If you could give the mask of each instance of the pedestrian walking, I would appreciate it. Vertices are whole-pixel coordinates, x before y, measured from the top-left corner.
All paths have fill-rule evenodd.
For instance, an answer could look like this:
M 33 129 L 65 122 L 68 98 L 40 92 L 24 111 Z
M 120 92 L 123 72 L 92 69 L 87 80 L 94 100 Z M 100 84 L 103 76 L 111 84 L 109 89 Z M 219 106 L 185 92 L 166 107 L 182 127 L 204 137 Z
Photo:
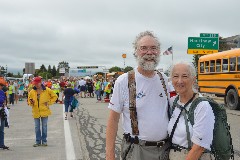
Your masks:
M 48 118 L 51 114 L 51 111 L 49 107 L 50 105 L 54 104 L 57 98 L 57 96 L 52 90 L 47 87 L 46 87 L 43 85 L 40 77 L 35 77 L 32 82 L 33 86 L 34 85 L 33 89 L 29 92 L 28 97 L 28 103 L 32 108 L 32 112 L 34 120 L 35 125 L 35 129 L 36 141 L 33 147 L 37 147 L 41 145 L 43 146 L 47 146 L 47 130 Z M 42 131 L 41 129 L 42 127 Z
M 8 151 L 9 147 L 7 146 L 5 146 L 4 139 L 4 130 L 7 119 L 7 111 L 8 111 L 4 104 L 6 97 L 4 91 L 2 90 L 3 86 L 7 83 L 2 79 L 0 79 L 0 148 L 4 150 L 7 149 Z
M 15 95 L 14 93 L 15 97 L 14 95 L 15 103 L 16 105 L 18 102 L 18 81 L 16 79 L 13 84 L 15 88 Z
M 21 79 L 18 83 L 18 91 L 19 97 L 19 101 L 23 101 L 23 100 L 22 97 L 23 99 L 24 89 L 24 84 L 22 80 Z
M 101 85 L 101 81 L 98 79 L 96 79 L 96 81 L 94 85 L 95 89 L 95 93 L 97 98 L 97 102 L 101 102 L 102 97 L 101 96 L 101 92 L 102 88 Z
M 80 95 L 82 99 L 83 97 L 86 98 L 86 82 L 82 77 L 81 80 L 78 81 L 78 87 L 80 90 Z
M 122 159 L 135 160 L 168 160 L 169 152 L 166 150 L 170 145 L 167 138 L 168 136 L 167 130 L 169 118 L 168 115 L 168 100 L 167 96 L 168 88 L 167 77 L 163 74 L 154 70 L 158 66 L 160 57 L 160 43 L 157 37 L 152 32 L 146 31 L 138 35 L 134 43 L 134 55 L 137 61 L 138 66 L 133 70 L 118 77 L 115 83 L 113 93 L 108 107 L 110 110 L 106 133 L 106 160 L 115 160 L 115 143 L 120 115 L 122 115 L 122 119 L 124 134 L 122 142 L 122 148 L 121 155 Z
M 11 82 L 10 80 L 10 83 L 8 89 L 9 100 L 9 104 L 13 106 L 14 104 L 15 91 L 15 87 L 12 80 Z
M 71 119 L 73 116 L 73 112 L 72 114 L 73 110 L 71 108 L 71 103 L 73 99 L 73 94 L 74 96 L 75 92 L 72 88 L 72 86 L 70 82 L 69 84 L 68 82 L 67 87 L 63 92 L 64 101 L 65 111 L 65 120 L 69 119 L 68 118 L 68 113 L 70 108 L 70 115 Z

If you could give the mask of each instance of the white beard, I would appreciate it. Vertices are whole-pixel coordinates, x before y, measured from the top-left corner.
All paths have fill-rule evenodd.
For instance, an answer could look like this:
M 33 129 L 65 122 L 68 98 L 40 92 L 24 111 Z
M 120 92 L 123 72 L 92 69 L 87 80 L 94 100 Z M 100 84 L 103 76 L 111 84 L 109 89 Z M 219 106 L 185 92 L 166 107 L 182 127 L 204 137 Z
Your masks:
M 139 56 L 137 56 L 137 59 L 136 59 L 139 66 L 145 70 L 147 71 L 151 71 L 155 69 L 159 63 L 160 59 L 160 55 L 149 55 L 145 54 L 145 55 L 141 57 Z M 154 61 L 150 61 L 150 62 L 146 60 L 152 60 Z

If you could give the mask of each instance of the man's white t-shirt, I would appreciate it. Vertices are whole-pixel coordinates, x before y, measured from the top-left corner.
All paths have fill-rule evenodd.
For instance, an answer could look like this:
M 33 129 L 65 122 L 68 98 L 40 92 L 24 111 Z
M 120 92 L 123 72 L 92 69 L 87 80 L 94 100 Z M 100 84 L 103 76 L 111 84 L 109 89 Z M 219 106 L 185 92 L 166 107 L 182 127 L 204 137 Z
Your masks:
M 209 103 L 210 102 L 204 101 L 203 101 L 199 103 L 194 111 L 194 125 L 192 126 L 189 120 L 188 123 L 190 135 L 190 138 L 193 143 L 210 150 L 210 145 L 212 144 L 213 136 L 213 132 L 215 119 L 214 114 L 212 108 Z M 172 143 L 175 144 L 188 148 L 188 144 L 186 128 L 185 120 L 183 114 L 180 117 L 172 139 Z M 176 107 L 173 112 L 172 116 L 169 123 L 168 130 L 169 137 L 172 131 L 173 126 L 175 123 L 180 113 L 180 108 Z M 178 104 L 182 106 L 184 106 L 185 105 L 178 100 Z M 190 103 L 186 108 L 187 112 L 192 103 Z
M 167 136 L 167 128 L 169 120 L 168 117 L 168 103 L 167 98 L 160 79 L 159 75 L 155 74 L 153 78 L 148 78 L 140 74 L 135 67 L 136 95 L 136 102 L 137 114 L 139 133 L 139 139 L 149 141 L 157 141 L 165 139 Z M 112 97 L 108 107 L 118 113 L 122 113 L 122 121 L 124 133 L 128 133 L 132 134 L 131 122 L 130 118 L 129 107 L 129 98 L 128 79 L 128 75 L 129 74 L 125 73 L 118 78 L 115 83 Z M 166 83 L 167 89 L 168 89 L 167 81 L 167 77 L 162 73 Z
M 84 80 L 80 80 L 79 82 L 78 80 L 78 85 L 82 86 L 86 85 L 86 81 Z

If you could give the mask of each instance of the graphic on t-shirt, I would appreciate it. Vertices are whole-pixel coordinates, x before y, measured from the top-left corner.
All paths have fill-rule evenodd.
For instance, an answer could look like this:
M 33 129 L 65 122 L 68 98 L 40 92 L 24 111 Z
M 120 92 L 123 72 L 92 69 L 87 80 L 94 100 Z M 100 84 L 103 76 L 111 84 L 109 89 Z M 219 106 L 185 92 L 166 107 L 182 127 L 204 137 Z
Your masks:
M 147 96 L 142 92 L 144 91 L 140 92 L 139 92 L 136 97 L 138 99 L 143 98 L 141 97 Z

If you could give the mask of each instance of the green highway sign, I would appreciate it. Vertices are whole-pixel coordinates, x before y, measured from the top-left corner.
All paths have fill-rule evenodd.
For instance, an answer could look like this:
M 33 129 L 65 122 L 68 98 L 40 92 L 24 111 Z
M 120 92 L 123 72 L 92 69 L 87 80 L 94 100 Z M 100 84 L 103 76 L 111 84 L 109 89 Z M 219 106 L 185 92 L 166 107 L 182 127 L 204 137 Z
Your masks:
M 87 69 L 98 68 L 98 66 L 79 66 L 76 68 L 81 69 Z
M 214 50 L 218 50 L 219 48 L 219 38 L 214 38 L 198 37 L 188 37 L 188 49 L 201 49 Z
M 204 37 L 213 38 L 218 38 L 219 36 L 219 34 L 215 33 L 200 33 L 200 37 Z

